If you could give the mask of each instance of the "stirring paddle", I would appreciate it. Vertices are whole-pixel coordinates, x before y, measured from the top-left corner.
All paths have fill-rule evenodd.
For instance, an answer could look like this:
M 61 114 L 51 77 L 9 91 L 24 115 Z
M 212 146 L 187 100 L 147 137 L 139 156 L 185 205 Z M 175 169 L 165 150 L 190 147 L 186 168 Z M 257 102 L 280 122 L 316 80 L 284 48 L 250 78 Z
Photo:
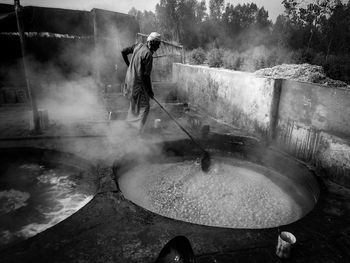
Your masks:
M 207 172 L 209 171 L 211 163 L 211 157 L 209 153 L 197 142 L 194 139 L 190 134 L 172 115 L 159 103 L 156 98 L 153 97 L 153 99 L 168 116 L 178 125 L 181 130 L 185 132 L 192 141 L 193 142 L 201 149 L 203 153 L 201 159 L 201 165 L 202 171 Z

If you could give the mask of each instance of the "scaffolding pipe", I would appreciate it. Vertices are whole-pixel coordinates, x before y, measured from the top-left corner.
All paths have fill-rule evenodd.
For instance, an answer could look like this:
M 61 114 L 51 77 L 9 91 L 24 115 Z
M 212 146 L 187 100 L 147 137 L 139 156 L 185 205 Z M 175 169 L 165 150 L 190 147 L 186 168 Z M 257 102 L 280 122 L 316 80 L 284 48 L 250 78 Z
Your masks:
M 30 83 L 27 70 L 26 55 L 26 46 L 25 39 L 21 17 L 21 11 L 20 0 L 14 0 L 16 18 L 18 31 L 19 33 L 21 48 L 23 66 L 25 79 L 26 83 L 27 91 L 33 114 L 34 132 L 37 133 L 41 133 L 40 120 L 37 106 L 34 92 L 31 89 Z

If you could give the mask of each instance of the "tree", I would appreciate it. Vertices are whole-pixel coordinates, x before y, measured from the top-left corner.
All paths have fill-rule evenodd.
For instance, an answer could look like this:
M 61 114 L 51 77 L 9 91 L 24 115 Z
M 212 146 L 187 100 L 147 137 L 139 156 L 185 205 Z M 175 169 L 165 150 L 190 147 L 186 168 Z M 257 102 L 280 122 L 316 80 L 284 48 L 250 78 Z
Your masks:
M 236 9 L 232 4 L 227 4 L 225 11 L 223 14 L 222 19 L 223 23 L 225 26 L 227 34 L 231 36 L 236 35 L 240 32 L 241 29 L 240 24 L 240 18 L 239 14 Z
M 137 10 L 134 7 L 129 10 L 128 14 L 134 16 L 137 20 L 139 22 L 140 28 L 140 32 L 143 33 L 148 34 L 154 31 L 158 31 L 159 28 L 156 16 L 152 11 L 145 11 L 142 13 L 141 11 Z
M 180 29 L 179 20 L 178 5 L 178 1 L 176 0 L 161 0 L 159 1 L 161 2 L 156 5 L 156 15 L 158 19 L 160 29 L 163 34 L 166 38 L 171 39 L 177 41 L 179 41 Z
M 206 9 L 206 4 L 205 0 L 200 1 L 202 2 L 197 2 L 195 8 L 195 13 L 197 22 L 203 22 L 206 18 L 207 20 L 208 16 L 206 12 L 207 8 Z
M 194 48 L 198 46 L 199 42 L 199 35 L 201 24 L 206 17 L 205 9 L 206 11 L 205 1 L 201 1 L 200 3 L 196 0 L 161 0 L 159 4 L 156 5 L 156 15 L 160 29 L 162 33 L 167 39 L 182 43 L 188 48 Z
M 237 6 L 237 10 L 239 14 L 240 18 L 240 27 L 243 29 L 247 29 L 249 28 L 256 23 L 256 16 L 258 9 L 256 4 L 254 3 L 250 3 L 252 4 L 247 4 L 239 5 Z
M 291 22 L 297 22 L 297 16 L 298 18 L 297 11 L 297 7 L 300 3 L 295 0 L 283 0 L 282 3 L 284 5 L 285 9 L 284 14 L 285 12 L 286 17 L 288 17 L 289 18 Z
M 156 14 L 151 11 L 147 11 L 145 10 L 142 15 L 141 17 L 140 24 L 140 28 L 142 33 L 148 34 L 155 31 L 159 31 L 159 27 L 158 22 L 156 15 Z
M 196 0 L 179 0 L 177 10 L 178 10 L 179 28 L 179 41 L 187 47 L 190 48 L 194 48 L 198 46 L 198 40 L 197 35 L 199 22 L 197 20 L 196 14 L 196 10 L 198 3 Z
M 256 27 L 259 29 L 265 29 L 271 26 L 272 24 L 272 22 L 267 18 L 269 18 L 268 11 L 265 10 L 264 7 L 262 7 L 257 11 L 256 18 Z
M 135 17 L 139 22 L 140 20 L 140 19 L 142 15 L 143 14 L 134 7 L 133 7 L 129 10 L 128 14 Z
M 291 38 L 291 26 L 287 17 L 283 15 L 279 15 L 276 19 L 276 21 L 273 27 L 271 41 L 273 43 L 279 48 L 285 48 L 289 47 L 289 43 Z
M 282 0 L 285 7 L 285 13 L 292 23 L 302 29 L 303 32 L 307 32 L 308 36 L 306 45 L 308 51 L 311 47 L 313 38 L 318 36 L 320 37 L 325 29 L 322 27 L 331 15 L 336 7 L 342 5 L 341 0 L 317 0 L 311 3 L 305 5 L 304 1 L 298 0 Z M 321 41 L 315 41 L 318 45 Z
M 210 0 L 209 3 L 210 19 L 217 21 L 221 19 L 224 11 L 224 0 Z
M 328 19 L 322 21 L 322 25 L 321 29 L 326 41 L 327 45 L 325 54 L 327 58 L 331 52 L 336 53 L 349 53 L 350 51 L 349 42 L 350 44 L 350 1 L 346 6 L 340 2 L 336 6 L 332 8 L 332 13 Z

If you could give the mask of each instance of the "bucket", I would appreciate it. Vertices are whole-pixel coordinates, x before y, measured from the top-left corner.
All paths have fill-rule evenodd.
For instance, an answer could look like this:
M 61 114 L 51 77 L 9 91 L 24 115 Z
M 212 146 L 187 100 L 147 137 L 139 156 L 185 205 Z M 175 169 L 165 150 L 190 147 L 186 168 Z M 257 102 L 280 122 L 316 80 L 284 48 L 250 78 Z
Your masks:
M 278 243 L 276 249 L 276 255 L 281 258 L 288 258 L 290 257 L 292 248 L 296 242 L 296 238 L 292 233 L 288 232 L 281 232 L 278 237 Z

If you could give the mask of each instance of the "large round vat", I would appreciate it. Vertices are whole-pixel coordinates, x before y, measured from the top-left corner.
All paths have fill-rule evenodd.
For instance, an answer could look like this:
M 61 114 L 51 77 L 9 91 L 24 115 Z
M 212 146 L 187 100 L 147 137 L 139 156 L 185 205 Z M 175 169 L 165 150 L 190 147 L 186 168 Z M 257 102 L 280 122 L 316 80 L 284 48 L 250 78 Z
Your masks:
M 118 184 L 125 197 L 140 206 L 163 216 L 192 223 L 210 226 L 234 228 L 270 228 L 288 224 L 297 221 L 312 210 L 318 199 L 319 190 L 316 178 L 303 164 L 284 154 L 262 146 L 250 138 L 217 135 L 213 135 L 207 140 L 202 140 L 201 144 L 211 151 L 212 163 L 209 173 L 204 173 L 201 169 L 199 160 L 200 154 L 195 146 L 188 140 L 168 142 L 161 145 L 161 153 L 146 157 L 129 156 L 115 164 L 114 170 L 118 180 Z
M 91 200 L 96 192 L 98 187 L 96 174 L 93 167 L 85 161 L 71 154 L 41 149 L 31 148 L 14 148 L 10 149 L 0 149 L 0 246 L 8 245 L 33 236 L 60 222 L 77 211 Z

